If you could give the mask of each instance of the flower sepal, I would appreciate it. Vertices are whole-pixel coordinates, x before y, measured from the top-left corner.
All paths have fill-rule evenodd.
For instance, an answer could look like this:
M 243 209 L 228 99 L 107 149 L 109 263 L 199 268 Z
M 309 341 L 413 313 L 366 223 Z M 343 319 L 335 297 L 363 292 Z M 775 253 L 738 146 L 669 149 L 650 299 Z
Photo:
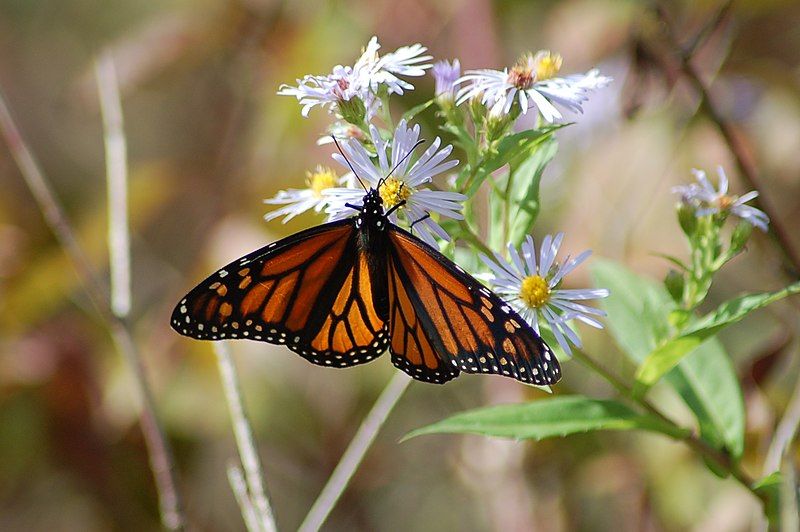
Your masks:
M 698 226 L 696 212 L 696 208 L 692 205 L 685 202 L 679 202 L 676 208 L 676 212 L 679 224 L 685 235 L 689 238 L 693 238 Z
M 355 96 L 347 100 L 342 99 L 337 102 L 337 111 L 343 120 L 362 129 L 366 129 L 365 120 L 367 112 L 366 106 L 361 98 L 357 96 Z

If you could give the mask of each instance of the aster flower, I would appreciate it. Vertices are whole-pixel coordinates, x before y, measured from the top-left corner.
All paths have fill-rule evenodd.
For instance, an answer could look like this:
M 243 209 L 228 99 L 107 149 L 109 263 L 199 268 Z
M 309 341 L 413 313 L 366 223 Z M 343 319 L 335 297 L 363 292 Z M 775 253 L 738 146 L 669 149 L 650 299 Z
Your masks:
M 302 107 L 301 115 L 307 117 L 310 110 L 316 106 L 326 108 L 331 112 L 336 112 L 350 121 L 358 122 L 373 114 L 377 104 L 375 97 L 364 85 L 364 79 L 361 73 L 348 66 L 337 65 L 329 75 L 323 76 L 306 75 L 304 78 L 296 80 L 298 84 L 295 88 L 285 84 L 281 85 L 277 94 L 296 97 Z
M 459 78 L 461 73 L 459 60 L 457 59 L 451 63 L 445 60 L 434 64 L 432 70 L 435 82 L 435 94 L 437 98 L 445 98 L 452 101 L 455 96 L 455 88 L 456 82 Z
M 673 187 L 672 191 L 680 195 L 683 202 L 695 207 L 695 215 L 699 217 L 729 212 L 766 232 L 769 224 L 769 219 L 766 213 L 754 207 L 745 204 L 749 201 L 755 199 L 758 195 L 758 191 L 751 191 L 741 196 L 728 195 L 729 181 L 722 167 L 718 165 L 717 170 L 719 181 L 719 190 L 714 188 L 704 171 L 696 169 L 691 170 L 698 183 Z
M 398 125 L 391 143 L 383 140 L 375 126 L 370 126 L 371 137 L 377 153 L 377 161 L 358 141 L 348 140 L 342 143 L 343 151 L 355 171 L 367 186 L 378 187 L 386 209 L 390 209 L 405 200 L 405 205 L 390 215 L 390 220 L 397 224 L 399 213 L 408 223 L 413 223 L 419 237 L 431 245 L 436 245 L 435 235 L 449 241 L 449 235 L 427 214 L 434 213 L 450 218 L 462 219 L 460 203 L 467 198 L 460 193 L 429 190 L 423 187 L 435 176 L 456 166 L 459 161 L 447 159 L 452 151 L 452 145 L 440 149 L 441 140 L 437 137 L 421 155 L 415 159 L 408 155 L 418 142 L 420 130 L 419 125 L 408 128 L 404 119 Z M 364 193 L 361 188 L 332 188 L 325 193 L 330 205 L 327 211 L 333 221 L 353 214 L 353 210 L 344 204 L 361 205 Z M 339 154 L 334 154 L 333 158 L 342 165 L 349 168 L 345 159 Z
M 329 204 L 323 192 L 332 188 L 341 186 L 349 183 L 347 176 L 340 177 L 330 168 L 318 165 L 314 172 L 307 172 L 306 188 L 282 190 L 277 193 L 275 197 L 264 200 L 264 203 L 274 205 L 286 205 L 263 216 L 268 221 L 285 215 L 283 223 L 302 213 L 312 209 L 318 213 Z
M 353 68 L 364 77 L 364 83 L 369 86 L 373 93 L 377 93 L 379 85 L 385 85 L 389 93 L 403 94 L 405 90 L 413 90 L 414 86 L 397 76 L 408 76 L 417 77 L 422 76 L 431 65 L 424 62 L 433 58 L 429 55 L 421 55 L 428 49 L 417 43 L 413 45 L 399 48 L 394 52 L 388 53 L 382 56 L 378 56 L 377 51 L 380 47 L 377 41 L 377 37 L 373 36 L 361 57 Z
M 381 86 L 385 86 L 389 94 L 395 93 L 402 94 L 406 90 L 412 90 L 414 86 L 397 76 L 421 76 L 430 65 L 423 63 L 432 57 L 422 55 L 427 49 L 419 44 L 403 47 L 382 56 L 378 55 L 379 44 L 376 37 L 373 37 L 354 66 L 337 65 L 329 75 L 315 76 L 311 74 L 296 80 L 298 86 L 281 85 L 277 94 L 296 97 L 302 107 L 302 115 L 306 117 L 313 107 L 318 106 L 337 113 L 352 123 L 359 123 L 373 116 L 380 104 L 377 94 Z
M 507 300 L 538 333 L 542 317 L 548 324 L 560 346 L 567 354 L 571 354 L 570 343 L 580 348 L 580 339 L 567 322 L 576 319 L 596 328 L 602 328 L 602 324 L 595 318 L 607 315 L 604 311 L 576 302 L 607 297 L 610 291 L 604 289 L 565 289 L 559 288 L 563 279 L 591 255 L 590 249 L 573 258 L 567 257 L 562 264 L 555 261 L 565 233 L 559 233 L 553 238 L 548 234 L 541 243 L 538 263 L 533 239 L 529 235 L 521 248 L 522 254 L 510 243 L 508 248 L 511 263 L 495 252 L 494 259 L 481 255 L 482 259 L 495 275 L 491 282 L 496 292 Z
M 584 74 L 576 74 L 565 78 L 555 77 L 561 67 L 562 59 L 560 55 L 545 51 L 541 51 L 534 55 L 530 53 L 523 55 L 511 69 L 497 70 L 487 69 L 467 71 L 456 83 L 464 85 L 458 90 L 456 103 L 460 104 L 474 98 L 491 108 L 495 114 L 510 114 L 514 102 L 518 102 L 520 111 L 524 114 L 532 107 L 536 107 L 547 122 L 563 118 L 555 103 L 574 112 L 582 112 L 582 105 L 588 98 L 589 92 L 607 85 L 612 79 L 598 74 L 598 70 L 592 70 Z

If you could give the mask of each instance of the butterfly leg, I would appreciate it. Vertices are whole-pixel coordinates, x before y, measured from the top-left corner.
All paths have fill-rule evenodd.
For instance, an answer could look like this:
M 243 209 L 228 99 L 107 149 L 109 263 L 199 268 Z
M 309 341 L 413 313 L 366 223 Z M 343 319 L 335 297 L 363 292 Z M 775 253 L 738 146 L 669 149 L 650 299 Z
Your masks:
M 363 207 L 349 203 L 345 203 L 345 206 L 353 209 L 360 212 L 363 210 Z
M 397 210 L 406 204 L 406 200 L 402 200 L 387 211 L 386 210 L 385 216 L 389 216 Z
M 430 218 L 430 213 L 426 213 L 425 215 L 416 220 L 410 224 L 410 230 L 413 235 L 413 227 L 418 223 Z

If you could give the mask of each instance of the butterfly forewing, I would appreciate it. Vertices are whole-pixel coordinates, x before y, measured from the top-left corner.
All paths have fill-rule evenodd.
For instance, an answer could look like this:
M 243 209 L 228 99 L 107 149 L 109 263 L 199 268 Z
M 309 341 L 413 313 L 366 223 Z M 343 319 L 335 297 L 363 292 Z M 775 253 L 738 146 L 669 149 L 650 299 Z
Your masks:
M 189 293 L 174 310 L 171 322 L 174 329 L 184 335 L 199 339 L 210 340 L 243 338 L 286 345 L 314 364 L 336 367 L 345 367 L 370 361 L 384 352 L 389 341 L 386 320 L 385 295 L 380 291 L 386 280 L 375 279 L 366 256 L 357 246 L 357 232 L 352 218 L 320 226 L 301 232 L 258 250 L 229 264 L 211 276 Z
M 536 333 L 510 306 L 443 255 L 406 231 L 392 225 L 389 230 L 391 256 L 389 260 L 391 347 L 395 364 L 417 379 L 419 369 L 430 382 L 443 382 L 456 376 L 460 372 L 501 374 L 528 383 L 540 385 L 553 384 L 561 378 L 559 365 L 551 350 Z M 425 353 L 436 355 L 435 365 L 408 348 L 409 321 L 418 324 L 412 337 L 424 337 L 430 347 Z M 394 321 L 397 315 L 404 318 L 402 327 Z

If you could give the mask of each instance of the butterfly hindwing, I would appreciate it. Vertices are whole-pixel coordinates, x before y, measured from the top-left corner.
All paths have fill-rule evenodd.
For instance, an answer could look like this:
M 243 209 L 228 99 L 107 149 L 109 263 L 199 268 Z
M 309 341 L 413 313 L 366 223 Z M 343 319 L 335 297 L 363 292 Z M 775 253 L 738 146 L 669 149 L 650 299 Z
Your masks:
M 561 376 L 559 364 L 551 350 L 528 324 L 506 303 L 449 259 L 411 234 L 392 225 L 389 229 L 389 314 L 391 326 L 391 348 L 395 365 L 417 379 L 421 373 L 429 382 L 444 382 L 457 376 L 459 372 L 500 374 L 525 382 L 539 385 L 554 384 Z M 419 324 L 412 335 L 422 344 L 427 343 L 430 347 L 421 346 L 423 353 L 435 354 L 436 364 L 429 363 L 427 358 L 417 356 L 400 337 L 408 338 L 408 321 Z M 394 321 L 397 314 L 404 318 L 402 326 Z
M 418 310 L 423 306 L 418 299 L 419 295 L 416 291 L 410 288 L 410 283 L 404 271 L 396 266 L 395 262 L 390 258 L 388 265 L 390 342 L 393 364 L 417 380 L 441 384 L 458 376 L 460 369 L 445 363 L 442 356 L 435 349 L 425 329 L 429 330 L 434 326 L 429 321 L 429 315 Z
M 385 352 L 388 341 L 388 328 L 386 321 L 385 295 L 381 290 L 386 281 L 375 279 L 366 256 L 357 247 L 357 233 L 353 218 L 319 226 L 299 233 L 260 249 L 225 266 L 192 290 L 175 308 L 171 322 L 174 329 L 180 333 L 197 339 L 214 340 L 243 338 L 285 345 L 313 363 L 333 367 L 345 367 L 370 361 Z

